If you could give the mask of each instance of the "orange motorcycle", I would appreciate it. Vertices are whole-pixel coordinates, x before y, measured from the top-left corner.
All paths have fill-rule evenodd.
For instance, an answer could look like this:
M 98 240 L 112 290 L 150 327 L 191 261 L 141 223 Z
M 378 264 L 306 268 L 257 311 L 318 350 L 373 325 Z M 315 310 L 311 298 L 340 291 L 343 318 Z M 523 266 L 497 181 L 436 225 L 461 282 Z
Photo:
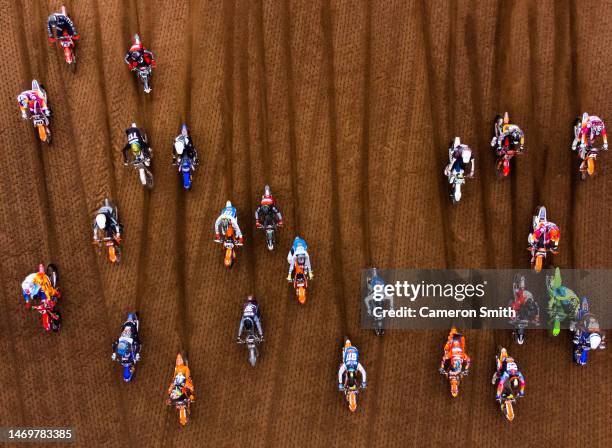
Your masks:
M 103 237 L 98 239 L 97 241 L 93 241 L 92 244 L 97 245 L 99 250 L 102 246 L 106 247 L 109 261 L 114 264 L 118 264 L 121 258 L 120 255 L 121 253 L 119 245 L 120 245 L 120 239 L 114 236 L 110 236 L 104 235 Z
M 296 296 L 300 304 L 304 304 L 306 300 L 306 292 L 308 281 L 305 272 L 304 266 L 296 262 L 294 273 L 293 285 L 295 290 Z
M 459 358 L 459 360 L 451 360 L 450 367 L 447 369 L 442 369 L 441 374 L 445 375 L 449 382 L 450 386 L 450 390 L 452 397 L 457 397 L 459 392 L 459 385 L 462 377 L 468 374 L 467 372 L 462 370 L 462 362 Z
M 233 267 L 235 260 L 236 256 L 235 247 L 240 245 L 235 237 L 235 233 L 233 228 L 227 220 L 223 220 L 221 224 L 221 229 L 224 236 L 222 243 L 225 250 L 224 263 L 225 267 L 229 269 Z
M 189 396 L 188 394 L 193 392 L 193 386 L 187 359 L 182 357 L 180 353 L 177 356 L 175 364 L 174 379 L 169 389 L 169 397 L 166 403 L 175 407 L 179 412 L 179 423 L 184 426 L 189 422 L 190 406 L 191 402 L 194 401 L 193 395 Z M 177 377 L 183 376 L 183 383 L 177 384 Z

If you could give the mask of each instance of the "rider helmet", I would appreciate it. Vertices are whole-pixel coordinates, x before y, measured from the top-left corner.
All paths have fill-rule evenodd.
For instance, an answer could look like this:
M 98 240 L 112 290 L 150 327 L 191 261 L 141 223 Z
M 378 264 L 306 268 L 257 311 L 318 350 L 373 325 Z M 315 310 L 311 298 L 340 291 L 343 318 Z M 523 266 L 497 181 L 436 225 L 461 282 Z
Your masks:
M 550 234 L 549 234 L 551 241 L 555 242 L 553 243 L 558 243 L 558 242 L 560 238 L 560 232 L 558 228 L 557 227 L 550 229 Z
M 467 164 L 470 160 L 472 156 L 472 152 L 470 148 L 465 147 L 462 152 L 461 154 L 463 163 L 465 163 Z
M 17 98 L 17 100 L 22 107 L 27 107 L 28 105 L 28 97 L 24 94 L 20 94 Z
M 261 204 L 262 206 L 269 205 L 273 205 L 274 203 L 274 199 L 273 199 L 269 185 L 265 185 L 264 190 L 264 194 L 262 197 Z

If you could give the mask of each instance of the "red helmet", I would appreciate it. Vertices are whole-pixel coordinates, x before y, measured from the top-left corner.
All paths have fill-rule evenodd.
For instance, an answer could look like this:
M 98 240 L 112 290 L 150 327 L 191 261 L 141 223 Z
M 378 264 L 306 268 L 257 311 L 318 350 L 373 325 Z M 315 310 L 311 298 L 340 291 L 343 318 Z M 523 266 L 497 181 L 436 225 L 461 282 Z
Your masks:
M 550 231 L 549 235 L 551 240 L 554 242 L 558 242 L 560 238 L 560 231 L 557 227 L 553 227 Z
M 270 187 L 267 184 L 264 188 L 264 194 L 262 197 L 261 201 L 261 205 L 273 205 L 275 201 L 271 193 Z

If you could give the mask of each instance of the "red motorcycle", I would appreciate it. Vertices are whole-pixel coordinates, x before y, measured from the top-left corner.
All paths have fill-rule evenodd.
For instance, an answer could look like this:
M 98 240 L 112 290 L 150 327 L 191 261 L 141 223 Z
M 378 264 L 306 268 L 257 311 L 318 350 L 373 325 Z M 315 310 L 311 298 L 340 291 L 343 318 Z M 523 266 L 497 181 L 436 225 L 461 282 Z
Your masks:
M 76 70 L 76 51 L 75 44 L 73 36 L 70 36 L 66 30 L 64 30 L 63 34 L 58 40 L 59 46 L 63 49 L 64 57 L 66 62 L 72 70 Z M 67 15 L 65 6 L 61 6 L 61 15 Z
M 506 138 L 503 143 L 503 151 L 498 150 L 498 159 L 496 165 L 496 171 L 499 178 L 509 177 L 510 172 L 510 160 L 516 155 L 522 154 L 522 150 L 515 150 L 510 148 L 509 138 Z
M 49 296 L 43 291 L 41 291 L 43 297 L 39 305 L 31 307 L 41 314 L 43 328 L 48 332 L 52 331 L 54 332 L 58 332 L 61 324 L 61 316 L 59 310 L 57 310 L 57 304 L 58 296 Z M 59 277 L 57 268 L 53 264 L 49 264 L 46 268 L 46 274 L 53 288 L 57 289 L 58 276 Z
M 61 322 L 61 316 L 59 312 L 56 308 L 57 301 L 52 298 L 48 300 L 43 300 L 41 304 L 37 306 L 33 306 L 32 308 L 38 311 L 41 315 L 43 327 L 47 332 L 58 332 L 60 328 Z

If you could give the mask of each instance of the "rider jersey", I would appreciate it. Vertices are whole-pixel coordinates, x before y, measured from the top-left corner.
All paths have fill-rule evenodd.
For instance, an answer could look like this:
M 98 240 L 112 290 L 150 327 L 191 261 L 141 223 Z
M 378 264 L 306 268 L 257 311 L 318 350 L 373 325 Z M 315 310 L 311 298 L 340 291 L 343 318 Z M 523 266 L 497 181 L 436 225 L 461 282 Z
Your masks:
M 243 316 L 248 317 L 253 317 L 257 315 L 258 313 L 258 304 L 254 303 L 248 302 L 244 305 L 243 314 Z
M 359 363 L 358 356 L 358 351 L 356 347 L 350 346 L 344 350 L 344 363 L 348 371 L 355 371 L 357 368 Z
M 143 141 L 142 137 L 138 128 L 133 128 L 133 127 L 126 130 L 128 145 L 134 144 L 135 143 L 139 144 L 143 143 Z

